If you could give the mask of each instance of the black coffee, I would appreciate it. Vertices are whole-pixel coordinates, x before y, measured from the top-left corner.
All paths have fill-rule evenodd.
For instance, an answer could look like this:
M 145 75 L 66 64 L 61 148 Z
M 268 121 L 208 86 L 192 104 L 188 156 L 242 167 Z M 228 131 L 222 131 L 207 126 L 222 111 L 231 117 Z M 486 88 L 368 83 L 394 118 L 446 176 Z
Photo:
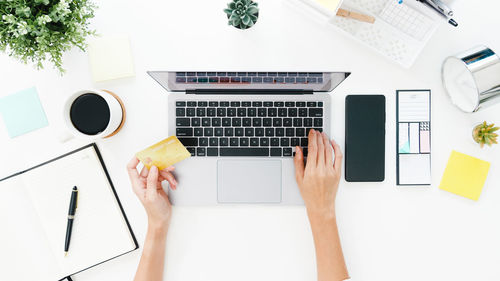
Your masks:
M 101 133 L 106 129 L 110 120 L 110 111 L 107 103 L 105 99 L 97 94 L 88 93 L 80 96 L 75 100 L 71 106 L 70 113 L 70 118 L 75 128 L 83 134 L 94 135 Z

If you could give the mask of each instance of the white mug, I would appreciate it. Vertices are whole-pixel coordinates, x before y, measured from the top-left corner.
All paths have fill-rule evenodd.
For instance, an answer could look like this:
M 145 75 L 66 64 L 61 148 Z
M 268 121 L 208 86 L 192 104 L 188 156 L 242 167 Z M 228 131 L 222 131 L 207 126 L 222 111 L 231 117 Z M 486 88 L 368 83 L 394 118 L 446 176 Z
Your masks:
M 61 136 L 61 141 L 66 141 L 74 137 L 85 139 L 92 141 L 101 138 L 107 138 L 117 133 L 121 128 L 125 120 L 125 110 L 120 99 L 114 94 L 106 90 L 101 90 L 92 89 L 88 90 L 81 90 L 69 96 L 64 105 L 63 114 L 64 121 L 69 134 L 65 136 Z M 81 128 L 77 128 L 80 124 L 75 124 L 72 116 L 75 110 L 74 106 L 76 101 L 82 102 L 82 98 L 89 97 L 85 95 L 91 95 L 95 99 L 95 95 L 99 96 L 106 102 L 107 108 L 109 111 L 109 121 L 106 121 L 107 117 L 101 120 L 92 120 L 96 115 L 88 114 L 84 115 L 80 114 L 79 117 L 89 124 L 95 121 L 103 123 L 103 124 L 107 122 L 107 125 L 95 132 L 89 133 L 85 132 Z M 101 104 L 100 109 L 101 111 L 105 111 L 106 107 Z

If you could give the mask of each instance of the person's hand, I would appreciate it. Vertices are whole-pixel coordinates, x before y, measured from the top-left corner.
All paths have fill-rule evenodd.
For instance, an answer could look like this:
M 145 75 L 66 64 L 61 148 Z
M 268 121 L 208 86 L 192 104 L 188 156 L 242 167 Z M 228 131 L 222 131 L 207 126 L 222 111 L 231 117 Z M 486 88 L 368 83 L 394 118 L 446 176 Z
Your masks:
M 128 163 L 127 168 L 133 190 L 143 205 L 148 216 L 148 224 L 153 227 L 166 228 L 170 220 L 171 214 L 171 205 L 167 195 L 161 185 L 162 181 L 167 180 L 172 188 L 176 190 L 177 182 L 171 172 L 174 170 L 174 167 L 169 167 L 161 171 L 160 172 L 156 166 L 152 166 L 149 171 L 145 166 L 139 174 L 136 168 L 139 162 L 139 160 L 135 157 Z
M 325 133 L 321 133 L 314 130 L 310 130 L 308 138 L 308 152 L 307 161 L 304 168 L 304 157 L 302 149 L 296 146 L 296 153 L 294 158 L 296 173 L 296 180 L 301 194 L 306 206 L 308 213 L 313 216 L 321 218 L 327 218 L 335 216 L 335 200 L 341 175 L 342 157 L 342 153 L 339 146 L 334 141 L 330 141 Z M 334 160 L 332 153 L 334 149 L 335 155 Z

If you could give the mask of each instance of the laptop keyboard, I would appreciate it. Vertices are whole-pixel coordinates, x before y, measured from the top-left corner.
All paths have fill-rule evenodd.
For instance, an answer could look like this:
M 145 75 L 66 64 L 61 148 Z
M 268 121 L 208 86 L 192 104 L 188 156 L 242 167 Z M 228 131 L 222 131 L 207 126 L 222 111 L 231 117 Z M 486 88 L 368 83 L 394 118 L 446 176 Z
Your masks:
M 323 83 L 323 72 L 176 72 L 176 83 L 213 84 L 273 84 L 277 83 L 282 84 L 312 84 L 316 83 L 319 84 Z
M 176 101 L 176 135 L 192 155 L 200 157 L 213 156 L 225 157 L 230 156 L 253 156 L 290 157 L 294 155 L 293 148 L 298 145 L 303 148 L 306 156 L 308 143 L 307 135 L 311 128 L 319 131 L 323 131 L 323 102 L 313 101 L 203 101 Z

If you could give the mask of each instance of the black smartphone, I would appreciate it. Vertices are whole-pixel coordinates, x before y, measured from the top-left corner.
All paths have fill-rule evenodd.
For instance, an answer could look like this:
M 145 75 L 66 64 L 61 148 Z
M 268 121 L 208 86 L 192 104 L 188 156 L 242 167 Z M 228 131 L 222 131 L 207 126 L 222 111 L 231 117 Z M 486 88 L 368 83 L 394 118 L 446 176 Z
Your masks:
M 385 117 L 386 103 L 385 96 L 381 95 L 349 95 L 346 97 L 345 110 L 346 114 L 345 119 L 345 179 L 349 182 L 379 182 L 384 181 L 385 177 Z

